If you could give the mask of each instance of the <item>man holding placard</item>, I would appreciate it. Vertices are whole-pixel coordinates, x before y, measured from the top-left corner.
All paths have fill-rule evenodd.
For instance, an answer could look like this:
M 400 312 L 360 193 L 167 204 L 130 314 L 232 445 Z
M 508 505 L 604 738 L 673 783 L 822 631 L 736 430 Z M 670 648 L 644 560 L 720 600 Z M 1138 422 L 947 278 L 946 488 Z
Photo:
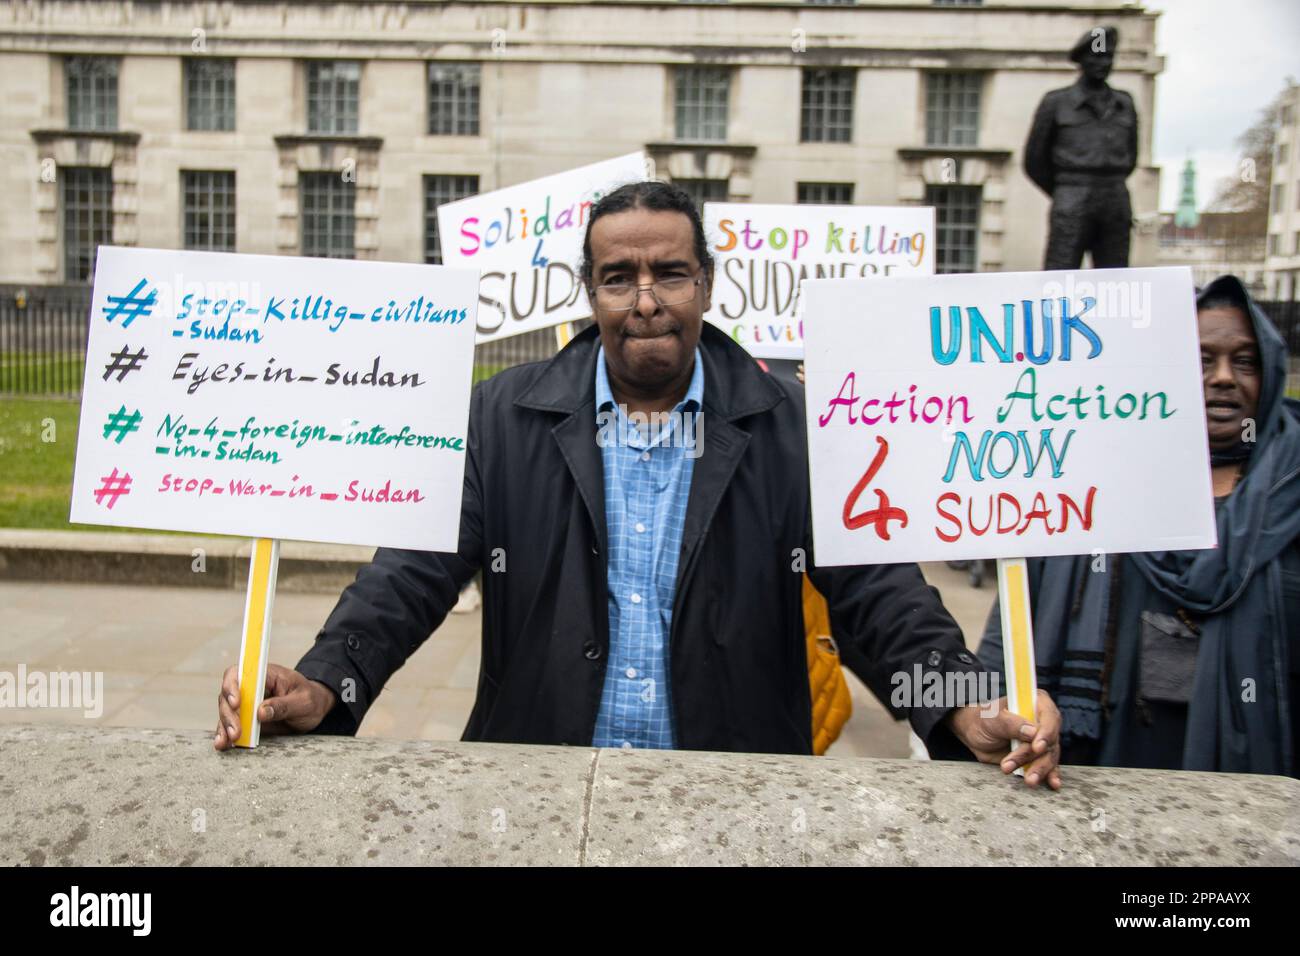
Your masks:
M 484 569 L 484 642 L 477 700 L 464 735 L 466 740 L 811 754 L 811 711 L 801 612 L 802 573 L 827 597 L 843 659 L 887 703 L 898 674 L 938 677 L 982 674 L 957 627 L 913 563 L 836 568 L 812 563 L 803 397 L 798 389 L 764 373 L 731 338 L 704 322 L 715 276 L 699 216 L 689 196 L 663 183 L 634 183 L 603 197 L 590 213 L 581 272 L 597 320 L 551 360 L 507 370 L 475 389 L 471 406 L 460 543 L 456 554 L 382 548 L 348 588 L 296 671 L 272 665 L 268 679 L 275 687 L 261 714 L 271 728 L 352 734 L 388 678 L 443 620 L 464 580 Z M 1056 708 L 1044 693 L 1036 724 L 1008 711 L 1003 700 L 929 698 L 894 706 L 937 756 L 975 756 L 1008 772 L 1023 766 L 1027 784 L 1059 787 Z M 237 724 L 238 679 L 231 670 L 219 696 L 218 750 L 230 747 Z

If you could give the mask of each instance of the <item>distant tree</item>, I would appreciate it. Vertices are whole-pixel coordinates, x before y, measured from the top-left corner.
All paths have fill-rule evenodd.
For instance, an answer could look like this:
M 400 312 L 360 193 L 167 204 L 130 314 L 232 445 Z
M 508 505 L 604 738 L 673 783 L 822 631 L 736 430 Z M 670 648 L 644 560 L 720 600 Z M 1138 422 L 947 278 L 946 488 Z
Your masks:
M 1211 212 L 1234 213 L 1230 220 L 1235 238 L 1258 237 L 1265 235 L 1268 229 L 1269 196 L 1274 148 L 1274 135 L 1281 104 L 1286 91 L 1282 91 L 1268 106 L 1261 110 L 1255 122 L 1237 138 L 1236 144 L 1241 151 L 1236 175 L 1220 180 L 1216 193 L 1208 208 Z

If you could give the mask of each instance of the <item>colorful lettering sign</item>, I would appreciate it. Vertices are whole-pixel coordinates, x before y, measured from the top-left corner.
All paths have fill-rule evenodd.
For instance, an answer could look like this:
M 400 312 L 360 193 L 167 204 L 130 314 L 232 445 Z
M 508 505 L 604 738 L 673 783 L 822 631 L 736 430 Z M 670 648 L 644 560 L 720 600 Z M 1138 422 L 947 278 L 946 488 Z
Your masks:
M 1216 542 L 1193 285 L 1186 267 L 1070 272 L 952 275 L 887 281 L 842 279 L 807 281 L 807 404 L 815 562 L 828 565 L 1209 548 Z
M 100 247 L 93 293 L 70 520 L 74 522 L 446 551 L 457 548 L 479 277 L 474 270 L 410 264 Z
M 804 355 L 804 328 L 800 283 L 809 278 L 882 277 L 934 274 L 934 211 L 932 207 L 896 207 L 707 203 L 704 210 L 705 231 L 716 269 L 711 308 L 706 317 L 758 358 L 799 359 Z
M 647 157 L 638 152 L 439 206 L 438 225 L 443 262 L 448 265 L 470 267 L 482 272 L 476 341 L 482 343 L 590 316 L 591 310 L 578 276 L 583 244 L 591 209 L 601 196 L 626 183 L 646 179 Z

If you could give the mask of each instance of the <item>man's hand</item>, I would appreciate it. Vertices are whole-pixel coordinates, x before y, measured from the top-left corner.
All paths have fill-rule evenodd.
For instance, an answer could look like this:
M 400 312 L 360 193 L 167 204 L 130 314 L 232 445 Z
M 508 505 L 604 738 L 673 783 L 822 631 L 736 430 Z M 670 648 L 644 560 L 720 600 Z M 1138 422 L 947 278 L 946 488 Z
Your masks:
M 1007 709 L 1007 697 L 1002 697 L 996 703 L 996 713 L 989 715 L 994 704 L 978 704 L 956 708 L 947 719 L 954 734 L 984 763 L 999 763 L 1004 773 L 1013 773 L 1017 767 L 1025 766 L 1025 783 L 1033 789 L 1045 779 L 1053 790 L 1060 790 L 1061 782 L 1058 767 L 1060 755 L 1060 714 L 1047 692 L 1039 690 L 1037 696 L 1038 725 L 1033 723 Z M 1030 744 L 1013 751 L 1009 747 L 1024 741 Z
M 308 679 L 297 671 L 275 664 L 268 664 L 264 700 L 259 713 L 262 733 L 304 733 L 316 728 L 333 707 L 336 699 L 334 692 L 322 683 Z M 240 693 L 237 667 L 232 665 L 224 674 L 218 700 L 219 722 L 214 741 L 214 749 L 220 751 L 232 748 L 240 737 Z

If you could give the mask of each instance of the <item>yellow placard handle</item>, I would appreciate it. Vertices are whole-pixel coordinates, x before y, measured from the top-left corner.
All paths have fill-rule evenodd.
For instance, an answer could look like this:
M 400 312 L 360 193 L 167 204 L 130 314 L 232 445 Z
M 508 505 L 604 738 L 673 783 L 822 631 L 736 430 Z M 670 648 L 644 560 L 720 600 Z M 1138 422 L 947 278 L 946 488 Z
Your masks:
M 1027 563 L 1023 558 L 998 559 L 998 586 L 1003 642 L 1004 672 L 1006 676 L 1008 709 L 1037 724 L 1036 705 L 1036 674 Z
M 557 351 L 563 349 L 574 337 L 573 322 L 565 322 L 554 326 L 557 346 Z
M 260 722 L 256 716 L 263 702 L 269 649 L 269 641 L 279 553 L 279 539 L 258 538 L 253 541 L 239 663 L 240 687 L 240 736 L 235 746 L 253 748 L 259 744 Z

